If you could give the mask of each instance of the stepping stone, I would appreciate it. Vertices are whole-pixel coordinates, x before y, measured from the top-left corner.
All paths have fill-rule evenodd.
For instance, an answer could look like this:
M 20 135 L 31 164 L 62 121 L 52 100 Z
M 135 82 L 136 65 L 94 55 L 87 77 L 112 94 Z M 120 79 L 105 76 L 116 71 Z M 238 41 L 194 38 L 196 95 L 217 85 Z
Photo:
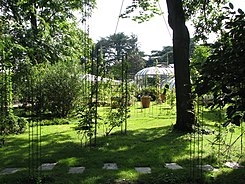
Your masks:
M 20 168 L 6 168 L 3 170 L 2 171 L 0 174 L 1 175 L 9 174 L 13 174 L 23 169 Z
M 184 168 L 176 163 L 166 163 L 165 167 L 169 169 L 175 170 L 179 169 L 183 169 Z
M 204 164 L 206 165 L 198 165 L 196 166 L 204 171 L 217 171 L 217 169 L 214 169 L 214 167 L 208 164 Z
M 226 162 L 224 165 L 230 168 L 235 169 L 241 168 L 244 167 L 239 164 L 240 163 L 235 162 Z
M 43 164 L 37 169 L 47 171 L 49 170 L 52 170 L 55 166 L 57 163 L 45 163 Z
M 72 174 L 82 174 L 84 172 L 85 168 L 86 167 L 70 167 L 69 172 L 67 173 Z
M 151 168 L 149 167 L 135 167 L 135 170 L 140 173 L 148 174 L 151 173 Z
M 104 163 L 103 169 L 112 170 L 117 170 L 118 168 L 116 163 Z

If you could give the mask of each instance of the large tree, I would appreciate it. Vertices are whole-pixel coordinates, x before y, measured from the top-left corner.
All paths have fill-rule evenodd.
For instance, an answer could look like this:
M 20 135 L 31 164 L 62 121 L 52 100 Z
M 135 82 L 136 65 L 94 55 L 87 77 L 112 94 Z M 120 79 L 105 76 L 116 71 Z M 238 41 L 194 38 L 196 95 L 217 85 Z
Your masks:
M 147 62 L 147 67 L 154 66 L 158 63 L 159 64 L 163 64 L 167 65 L 169 64 L 173 64 L 173 47 L 171 46 L 166 46 L 161 50 L 152 50 L 150 56 L 149 54 L 149 58 Z
M 54 0 L 47 1 L 43 0 L 40 1 L 36 0 L 0 0 L 1 14 L 1 19 L 4 23 L 4 32 L 11 37 L 12 41 L 15 45 L 12 50 L 14 57 L 10 58 L 14 66 L 20 61 L 26 60 L 28 57 L 33 64 L 41 63 L 46 61 L 51 62 L 55 62 L 62 59 L 69 57 L 77 60 L 78 53 L 82 53 L 82 49 L 81 44 L 84 33 L 78 28 L 76 18 L 74 14 L 75 11 L 81 11 L 85 19 L 88 15 L 89 9 L 93 8 L 95 0 L 89 1 L 82 1 L 76 0 L 68 1 L 62 0 L 58 1 Z M 84 3 L 89 3 L 85 7 Z M 22 50 L 19 49 L 21 46 Z M 86 14 L 83 12 L 86 11 Z
M 171 0 L 167 0 L 167 4 L 169 15 L 169 24 L 173 31 L 173 51 L 174 63 L 175 75 L 176 97 L 176 102 L 177 118 L 175 126 L 176 129 L 190 131 L 194 123 L 195 117 L 193 111 L 193 105 L 191 93 L 190 73 L 189 66 L 189 52 L 190 38 L 188 29 L 185 24 L 185 15 L 183 9 L 182 0 L 177 0 L 173 1 Z
M 177 130 L 186 131 L 192 131 L 193 127 L 192 125 L 195 123 L 195 116 L 193 112 L 193 102 L 191 88 L 189 63 L 189 55 L 190 51 L 189 47 L 190 43 L 190 38 L 188 29 L 185 24 L 186 18 L 190 18 L 194 17 L 193 22 L 196 27 L 196 32 L 199 38 L 206 38 L 204 33 L 210 30 L 216 30 L 220 28 L 220 4 L 225 2 L 225 0 L 212 0 L 208 1 L 204 0 L 197 1 L 189 0 L 185 1 L 179 0 L 166 0 L 167 5 L 168 9 L 168 20 L 169 24 L 173 31 L 173 54 L 175 69 L 176 98 L 177 117 L 175 127 Z M 141 22 L 150 18 L 156 14 L 160 13 L 158 6 L 159 0 L 132 0 L 132 6 L 128 7 L 124 15 L 127 15 L 140 9 L 140 15 L 134 16 L 133 19 Z
M 97 49 L 102 49 L 103 57 L 104 58 L 106 67 L 105 68 L 106 71 L 110 71 L 116 79 L 120 79 L 121 78 L 120 73 L 121 75 L 121 63 L 122 57 L 126 55 L 127 53 L 128 67 L 128 73 L 131 78 L 135 75 L 134 74 L 145 66 L 145 60 L 143 59 L 144 53 L 140 52 L 138 44 L 138 40 L 137 36 L 133 35 L 128 36 L 123 33 L 117 33 L 104 38 L 102 38 L 98 41 L 96 45 Z
M 14 92 L 30 91 L 29 87 L 31 86 L 30 75 L 30 68 L 34 65 L 42 63 L 55 63 L 60 61 L 73 62 L 79 62 L 82 57 L 88 53 L 86 50 L 88 45 L 92 42 L 88 37 L 87 30 L 83 30 L 78 27 L 78 20 L 76 19 L 75 12 L 80 11 L 84 22 L 90 15 L 90 13 L 95 4 L 95 0 L 87 1 L 71 0 L 73 1 L 58 0 L 60 1 L 52 0 L 48 1 L 44 0 L 39 1 L 37 0 L 0 0 L 1 14 L 0 13 L 1 25 L 1 36 L 4 41 L 4 45 L 1 49 L 0 55 L 4 54 L 4 60 L 1 59 L 3 64 L 11 66 L 11 71 L 14 71 L 13 75 L 14 87 Z
M 162 50 L 152 50 L 150 55 L 149 56 L 148 54 L 149 58 L 147 62 L 147 67 L 150 66 L 155 66 L 156 64 L 156 63 L 165 65 L 172 64 L 174 63 L 173 58 L 173 46 L 164 46 Z M 190 52 L 189 50 L 190 56 L 192 56 L 194 49 L 195 45 L 193 37 L 191 40 L 190 38 Z

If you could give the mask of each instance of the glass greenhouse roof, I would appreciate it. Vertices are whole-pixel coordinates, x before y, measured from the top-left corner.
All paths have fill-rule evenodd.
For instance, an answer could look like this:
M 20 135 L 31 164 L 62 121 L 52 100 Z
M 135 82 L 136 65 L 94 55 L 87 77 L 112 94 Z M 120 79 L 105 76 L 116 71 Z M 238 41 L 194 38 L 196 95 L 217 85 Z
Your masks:
M 175 86 L 175 78 L 174 77 L 170 77 L 166 79 L 161 82 L 160 87 L 161 88 L 163 89 L 167 83 L 169 85 L 169 89 L 172 90 Z
M 166 67 L 147 67 L 149 68 L 145 68 L 136 73 L 135 77 L 138 78 L 136 77 L 152 76 L 158 75 L 160 76 L 164 75 L 162 76 L 174 76 L 174 68 Z

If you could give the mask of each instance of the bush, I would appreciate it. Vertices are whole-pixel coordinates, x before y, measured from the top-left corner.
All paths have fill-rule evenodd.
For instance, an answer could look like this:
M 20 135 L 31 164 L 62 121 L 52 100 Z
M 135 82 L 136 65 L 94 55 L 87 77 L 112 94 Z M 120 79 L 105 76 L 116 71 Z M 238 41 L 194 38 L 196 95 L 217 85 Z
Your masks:
M 19 133 L 23 133 L 25 131 L 27 123 L 27 120 L 21 117 L 16 116 L 12 114 L 10 115 L 5 117 L 1 119 L 2 123 L 0 125 L 0 135 L 3 136 L 14 133 L 18 134 Z
M 53 117 L 66 117 L 75 107 L 75 105 L 79 98 L 81 93 L 82 85 L 80 78 L 79 70 L 78 65 L 74 65 L 74 63 L 64 63 L 60 62 L 53 65 L 47 65 L 43 67 L 36 68 L 34 76 L 35 82 L 34 86 L 36 103 L 36 110 L 43 113 L 51 112 Z
M 54 118 L 55 119 L 47 120 L 43 120 L 39 122 L 35 122 L 30 126 L 38 126 L 36 125 L 40 126 L 44 126 L 57 125 L 63 125 L 70 124 L 70 121 L 68 119 L 64 119 Z
M 155 101 L 157 98 L 157 89 L 154 87 L 147 87 L 145 88 L 144 88 L 138 92 L 136 93 L 136 97 L 140 102 L 141 97 L 145 95 L 149 95 L 150 96 L 152 101 Z
M 26 131 L 27 120 L 25 118 L 19 117 L 18 118 L 17 122 L 18 124 L 18 133 L 24 133 L 25 129 Z

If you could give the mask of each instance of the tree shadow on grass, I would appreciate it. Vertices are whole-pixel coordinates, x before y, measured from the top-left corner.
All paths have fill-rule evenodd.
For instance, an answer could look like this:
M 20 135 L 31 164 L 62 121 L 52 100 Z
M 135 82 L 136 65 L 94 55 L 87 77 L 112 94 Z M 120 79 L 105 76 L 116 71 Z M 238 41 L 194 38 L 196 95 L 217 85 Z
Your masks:
M 216 179 L 215 178 L 215 183 L 220 184 L 229 184 L 233 183 L 238 184 L 244 184 L 245 182 L 245 161 L 240 164 L 244 167 L 237 169 L 228 169 L 231 171 L 227 172 L 223 172 L 222 174 L 218 175 Z
M 199 112 L 201 113 L 201 117 L 203 117 L 204 121 L 207 120 L 205 121 L 220 122 L 224 117 L 224 113 L 225 113 L 222 109 L 222 111 L 218 109 L 210 109 L 207 111 Z
M 42 171 L 42 176 L 46 176 L 52 180 L 46 180 L 42 183 L 82 183 L 86 184 L 109 183 L 121 183 L 119 181 L 131 183 L 145 183 L 142 181 L 153 181 L 152 178 L 155 178 L 160 183 L 162 177 L 166 179 L 161 181 L 181 183 L 176 181 L 182 180 L 185 175 L 186 170 L 176 172 L 176 177 L 172 179 L 170 177 L 172 172 L 164 168 L 165 163 L 172 162 L 179 162 L 183 167 L 188 168 L 189 164 L 189 141 L 188 136 L 180 132 L 175 132 L 171 131 L 171 126 L 165 126 L 156 128 L 142 129 L 132 131 L 128 131 L 127 135 L 123 135 L 118 132 L 106 137 L 97 137 L 97 147 L 82 147 L 80 143 L 75 137 L 76 132 L 70 127 L 68 131 L 74 132 L 68 134 L 66 130 L 59 131 L 58 126 L 52 126 L 53 131 L 43 135 L 41 138 L 42 142 L 41 153 L 41 163 L 58 162 L 53 171 Z M 20 183 L 27 183 L 22 179 L 28 176 L 28 162 L 29 146 L 28 133 L 26 137 L 20 136 L 14 136 L 9 138 L 7 146 L 1 148 L 0 157 L 1 169 L 8 167 L 23 167 L 27 169 L 15 174 L 0 176 L 0 183 L 12 183 L 16 181 Z M 145 175 L 141 175 L 133 169 L 137 166 L 151 167 L 153 174 Z M 82 166 L 86 167 L 84 174 L 68 174 L 68 169 L 75 166 Z M 102 169 L 104 163 L 109 162 L 117 163 L 118 170 L 109 171 Z M 63 125 L 68 127 L 68 125 Z
M 163 167 L 165 162 L 171 162 L 175 160 L 175 156 L 179 157 L 186 155 L 188 143 L 184 140 L 183 133 L 173 132 L 170 131 L 170 126 L 132 131 L 128 131 L 127 135 L 122 135 L 117 132 L 110 136 L 97 138 L 98 145 L 92 148 L 86 147 L 81 147 L 80 143 L 72 136 L 64 131 L 54 130 L 57 126 L 53 126 L 54 132 L 41 136 L 42 145 L 40 150 L 41 152 L 41 163 L 54 162 L 59 162 L 52 172 L 49 172 L 55 179 L 58 183 L 67 178 L 71 178 L 68 183 L 76 183 L 75 181 L 80 180 L 89 183 L 100 183 L 105 181 L 109 181 L 112 176 L 116 177 L 120 170 L 134 170 L 134 166 L 148 166 L 156 169 Z M 28 133 L 26 137 L 20 136 L 21 137 L 16 136 L 10 137 L 6 146 L 2 148 L 0 155 L 1 169 L 8 167 L 19 167 L 28 168 L 29 150 L 29 145 Z M 85 173 L 78 177 L 77 175 L 68 175 L 67 172 L 70 166 L 85 166 L 86 168 Z M 119 170 L 110 172 L 105 171 L 101 172 L 104 162 L 113 162 L 117 163 Z M 4 176 L 0 176 L 2 179 L 10 177 L 14 175 L 6 175 Z M 18 172 L 15 177 L 18 177 Z
M 140 175 L 136 183 L 139 184 L 181 184 L 233 184 L 231 183 L 240 184 L 244 184 L 245 182 L 245 162 L 240 163 L 242 164 L 240 165 L 244 166 L 238 169 L 231 169 L 224 166 L 219 168 L 218 167 L 218 171 L 205 171 L 205 170 L 198 167 L 199 164 L 206 165 L 206 163 L 205 162 L 201 162 L 199 158 L 196 158 L 191 160 L 187 159 L 180 160 L 179 163 L 189 163 L 189 167 L 184 168 L 179 170 L 170 170 L 165 168 L 159 171 L 153 172 L 152 174 L 144 175 Z

